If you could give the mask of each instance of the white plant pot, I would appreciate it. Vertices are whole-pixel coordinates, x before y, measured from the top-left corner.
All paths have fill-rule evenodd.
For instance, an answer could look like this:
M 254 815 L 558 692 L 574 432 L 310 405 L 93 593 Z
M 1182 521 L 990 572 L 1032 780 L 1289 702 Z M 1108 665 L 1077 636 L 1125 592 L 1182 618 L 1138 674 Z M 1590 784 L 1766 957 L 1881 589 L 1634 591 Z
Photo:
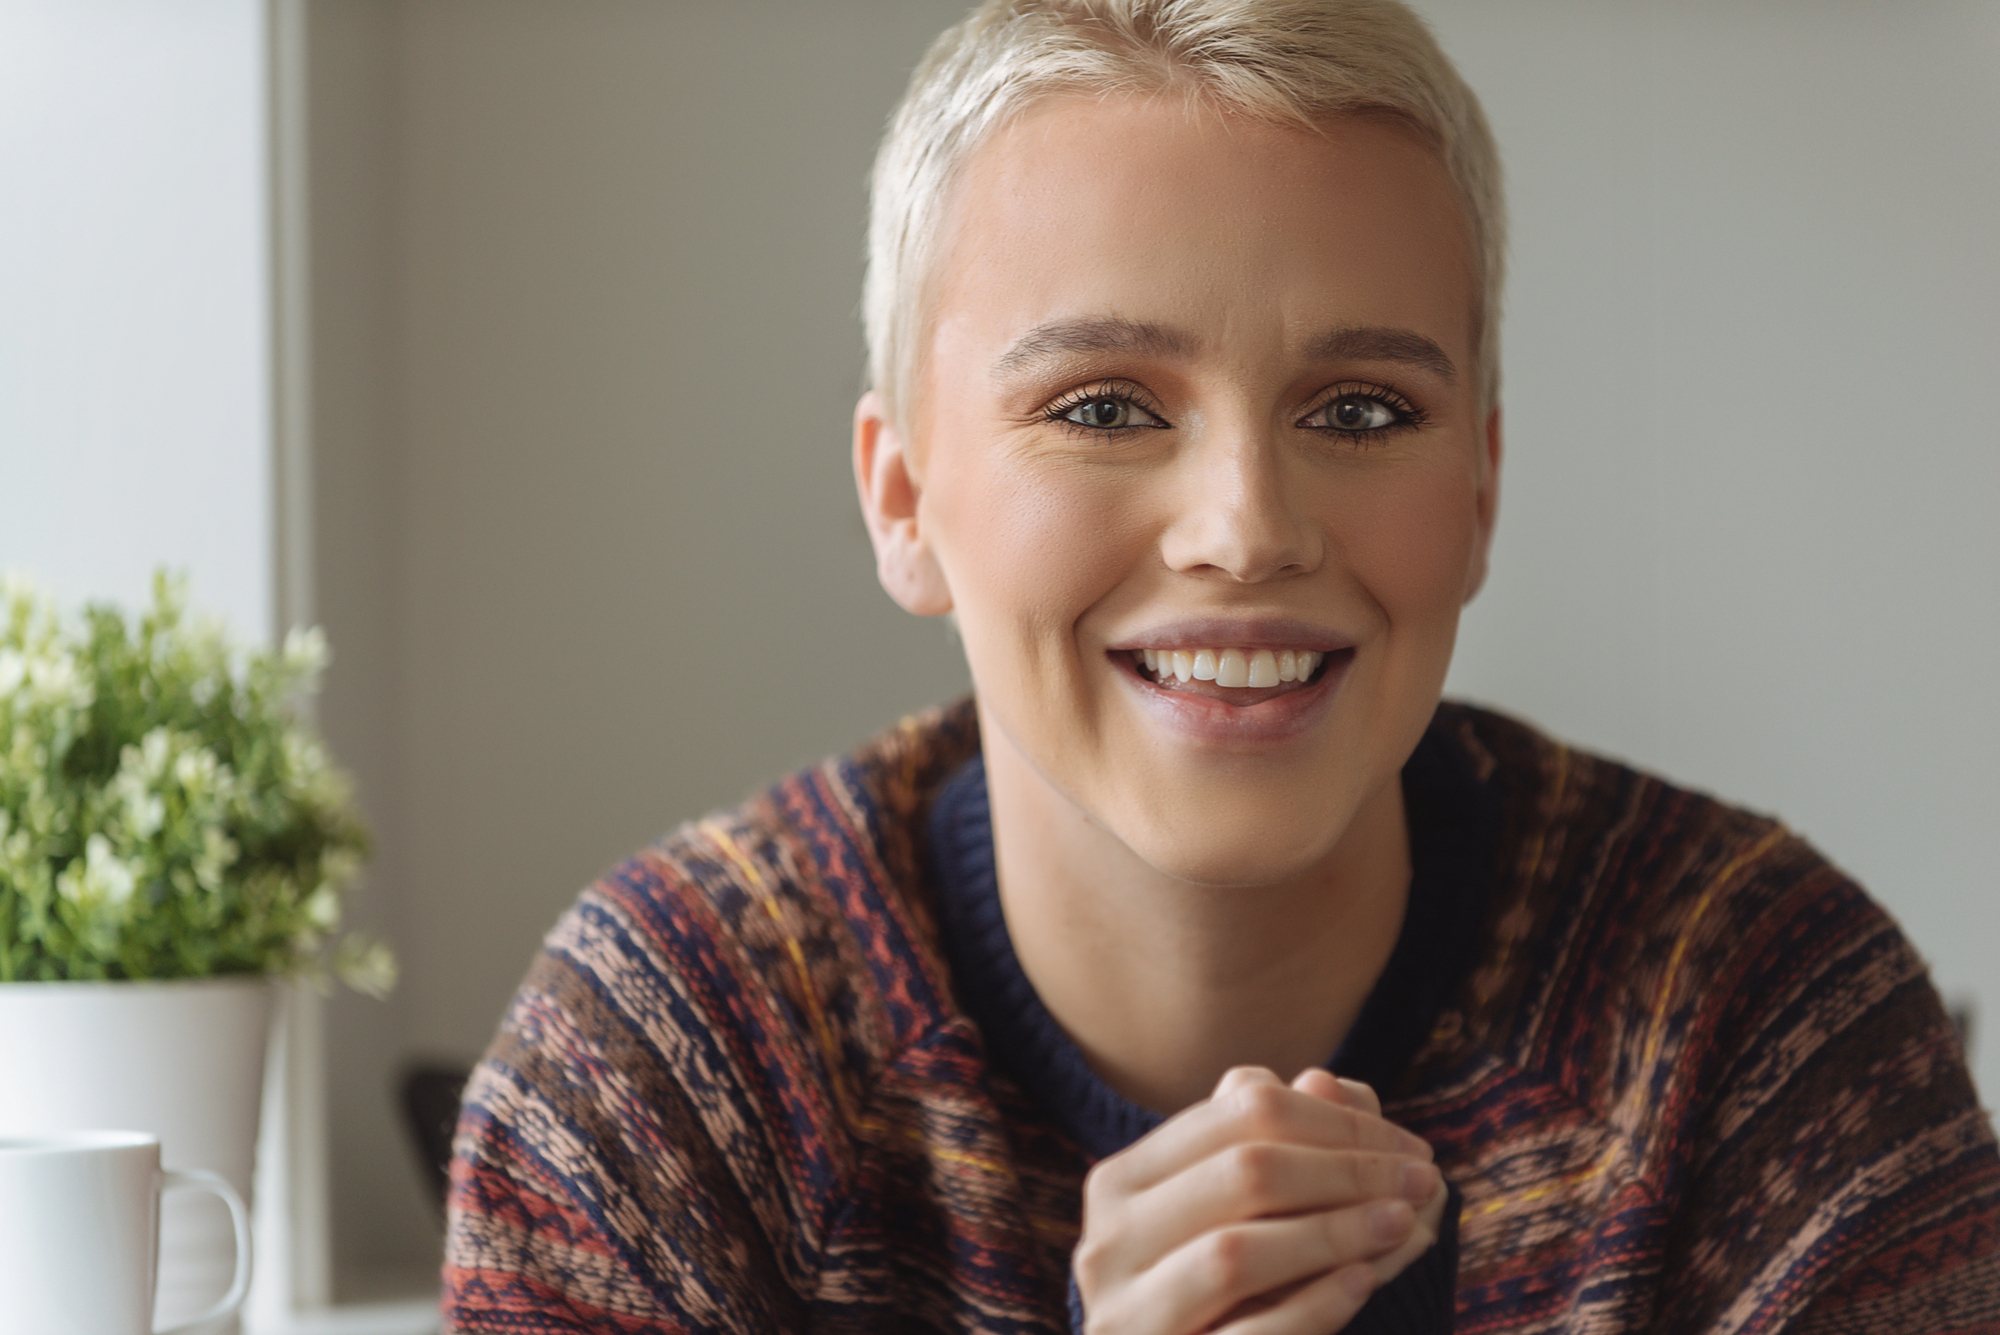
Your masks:
M 163 1167 L 218 1171 L 250 1200 L 274 984 L 260 976 L 161 982 L 0 983 L 0 1132 L 84 1129 L 148 1131 L 160 1138 Z M 157 1317 L 162 1325 L 183 1319 L 212 1303 L 227 1288 L 233 1267 L 233 1240 L 226 1210 L 207 1194 L 173 1193 L 162 1201 Z M 233 1318 L 210 1327 L 218 1335 L 238 1329 Z

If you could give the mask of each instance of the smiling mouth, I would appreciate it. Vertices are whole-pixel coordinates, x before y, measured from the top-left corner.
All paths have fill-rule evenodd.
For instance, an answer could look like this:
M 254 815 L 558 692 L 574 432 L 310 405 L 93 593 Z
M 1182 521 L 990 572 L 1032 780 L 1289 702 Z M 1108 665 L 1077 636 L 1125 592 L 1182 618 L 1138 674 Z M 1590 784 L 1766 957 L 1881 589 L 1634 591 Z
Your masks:
M 1309 687 L 1324 677 L 1330 666 L 1340 664 L 1352 655 L 1352 648 L 1328 653 L 1306 649 L 1260 649 L 1193 647 L 1182 649 L 1136 649 L 1113 655 L 1127 659 L 1136 675 L 1158 689 L 1196 694 L 1232 704 L 1251 705 Z

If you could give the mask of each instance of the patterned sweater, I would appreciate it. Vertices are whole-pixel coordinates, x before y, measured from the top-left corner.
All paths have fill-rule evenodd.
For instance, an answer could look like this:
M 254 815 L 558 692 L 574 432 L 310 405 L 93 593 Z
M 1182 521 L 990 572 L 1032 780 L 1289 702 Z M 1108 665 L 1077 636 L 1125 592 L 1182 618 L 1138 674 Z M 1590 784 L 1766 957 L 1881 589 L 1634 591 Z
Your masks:
M 453 1167 L 443 1306 L 449 1330 L 502 1332 L 1062 1331 L 1086 1152 L 995 1063 L 956 993 L 929 884 L 926 816 L 939 788 L 979 744 L 969 705 L 906 722 L 858 754 L 791 777 L 742 809 L 686 827 L 599 881 L 554 928 L 466 1093 Z M 1489 795 L 1498 820 L 1488 897 L 1468 969 L 1405 1068 L 1383 1089 L 1386 1115 L 1427 1139 L 1461 1198 L 1457 1328 L 1462 1332 L 1787 1332 L 1798 1335 L 2000 1332 L 2000 1153 L 1922 964 L 1880 908 L 1783 827 L 1559 745 L 1502 716 L 1446 704 L 1433 725 Z

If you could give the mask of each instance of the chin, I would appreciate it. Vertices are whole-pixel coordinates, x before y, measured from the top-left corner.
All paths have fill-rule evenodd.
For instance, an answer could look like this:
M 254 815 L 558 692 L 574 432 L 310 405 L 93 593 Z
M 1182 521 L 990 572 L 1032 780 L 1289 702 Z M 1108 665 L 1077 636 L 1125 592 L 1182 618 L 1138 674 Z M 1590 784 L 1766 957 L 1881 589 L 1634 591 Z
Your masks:
M 1161 875 L 1192 884 L 1220 888 L 1249 888 L 1281 884 L 1307 875 L 1330 857 L 1349 821 L 1332 812 L 1317 820 L 1292 820 L 1251 819 L 1241 812 L 1161 813 L 1128 832 L 1117 832 L 1132 852 Z

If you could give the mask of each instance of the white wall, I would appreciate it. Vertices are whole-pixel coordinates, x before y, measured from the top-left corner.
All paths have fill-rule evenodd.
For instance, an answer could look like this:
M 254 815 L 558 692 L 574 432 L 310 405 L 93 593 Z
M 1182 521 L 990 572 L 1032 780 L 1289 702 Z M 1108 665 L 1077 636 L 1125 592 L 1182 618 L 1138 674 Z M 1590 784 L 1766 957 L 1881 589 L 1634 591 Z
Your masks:
M 132 606 L 148 597 L 152 569 L 161 562 L 191 574 L 196 604 L 220 614 L 243 636 L 264 640 L 273 625 L 264 5 L 252 0 L 0 0 L 0 568 L 30 569 L 67 599 L 113 598 Z

